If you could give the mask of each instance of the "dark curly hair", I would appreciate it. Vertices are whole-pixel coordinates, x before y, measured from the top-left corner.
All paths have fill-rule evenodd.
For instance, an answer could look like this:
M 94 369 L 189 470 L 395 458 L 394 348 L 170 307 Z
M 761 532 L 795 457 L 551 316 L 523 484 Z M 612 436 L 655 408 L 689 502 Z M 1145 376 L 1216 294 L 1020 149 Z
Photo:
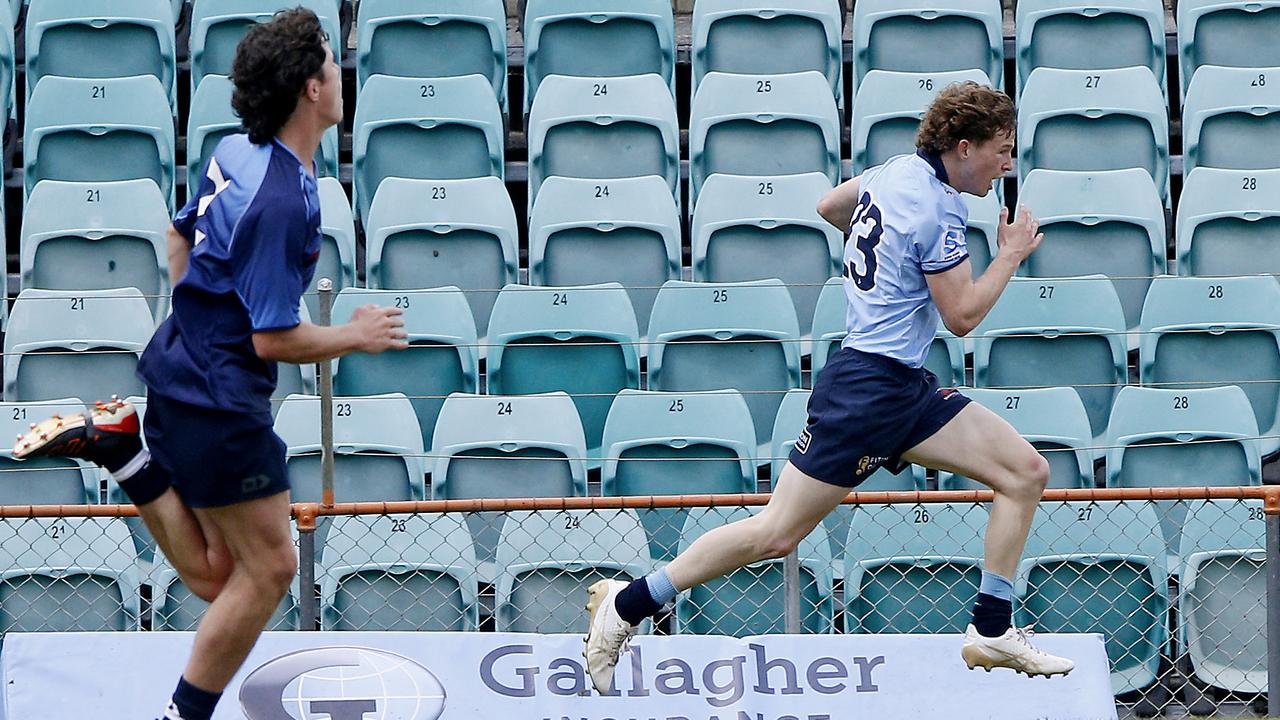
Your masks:
M 269 22 L 253 25 L 238 45 L 231 72 L 234 87 L 232 106 L 254 144 L 264 144 L 271 141 L 293 113 L 308 80 L 320 76 L 326 61 L 326 36 L 318 18 L 311 10 L 298 7 L 277 12 Z
M 961 139 L 976 143 L 988 141 L 1000 133 L 1013 134 L 1016 123 L 1013 101 L 1004 93 L 971 80 L 951 84 L 942 90 L 931 104 L 921 122 L 916 138 L 916 148 L 938 155 L 955 148 Z

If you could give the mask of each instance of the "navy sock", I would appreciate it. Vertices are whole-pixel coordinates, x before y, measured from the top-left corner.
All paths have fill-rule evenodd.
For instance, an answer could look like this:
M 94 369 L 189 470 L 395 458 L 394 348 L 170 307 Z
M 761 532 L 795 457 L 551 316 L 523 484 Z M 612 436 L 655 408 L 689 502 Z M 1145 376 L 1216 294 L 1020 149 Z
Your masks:
M 183 677 L 179 681 L 172 698 L 172 708 L 176 708 L 181 720 L 210 720 L 216 705 L 221 696 L 221 692 L 216 693 L 203 690 L 192 685 Z
M 113 478 L 135 506 L 141 506 L 157 499 L 171 486 L 168 474 L 143 451 L 132 460 L 119 472 L 113 471 Z
M 973 623 L 977 631 L 985 637 L 1000 637 L 1012 627 L 1012 604 L 1010 600 L 1000 598 L 980 591 L 973 612 Z
M 633 625 L 638 624 L 646 618 L 653 617 L 664 605 L 655 600 L 649 590 L 648 584 L 645 578 L 641 578 L 632 582 L 616 596 L 616 608 L 620 618 Z

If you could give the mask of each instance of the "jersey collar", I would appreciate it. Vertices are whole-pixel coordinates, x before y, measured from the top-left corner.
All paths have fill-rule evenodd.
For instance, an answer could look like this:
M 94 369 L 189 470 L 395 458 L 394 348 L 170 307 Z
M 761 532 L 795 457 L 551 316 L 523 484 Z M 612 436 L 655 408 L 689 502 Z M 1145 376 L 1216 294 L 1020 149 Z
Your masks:
M 922 149 L 917 149 L 917 155 L 927 162 L 934 171 L 938 179 L 943 183 L 953 188 L 950 182 L 948 173 L 940 156 Z
M 307 166 L 294 152 L 294 151 L 277 136 L 273 138 L 273 143 L 280 148 L 298 163 L 300 170 L 305 174 L 312 174 L 307 172 Z M 318 172 L 318 168 L 312 168 Z

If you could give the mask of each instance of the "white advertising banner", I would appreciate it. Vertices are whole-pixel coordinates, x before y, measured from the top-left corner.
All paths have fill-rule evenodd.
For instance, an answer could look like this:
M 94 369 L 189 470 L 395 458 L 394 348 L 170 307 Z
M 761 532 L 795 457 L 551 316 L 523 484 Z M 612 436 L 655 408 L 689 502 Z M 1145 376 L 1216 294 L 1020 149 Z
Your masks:
M 824 720 L 945 717 L 949 720 L 1113 720 L 1117 717 L 1102 638 L 1097 635 L 1038 635 L 1034 640 L 1046 650 L 1075 659 L 1077 669 L 1068 677 L 1030 679 L 1007 670 L 969 671 L 960 659 L 960 636 L 891 635 L 761 636 L 741 639 L 703 636 L 638 637 L 620 663 L 615 692 L 603 697 L 591 691 L 583 668 L 581 636 L 469 633 L 278 632 L 264 635 L 224 695 L 214 720 L 740 720 Z M 184 665 L 194 636 L 189 633 L 10 633 L 4 638 L 3 659 L 6 717 L 10 720 L 53 718 L 135 720 L 159 716 Z

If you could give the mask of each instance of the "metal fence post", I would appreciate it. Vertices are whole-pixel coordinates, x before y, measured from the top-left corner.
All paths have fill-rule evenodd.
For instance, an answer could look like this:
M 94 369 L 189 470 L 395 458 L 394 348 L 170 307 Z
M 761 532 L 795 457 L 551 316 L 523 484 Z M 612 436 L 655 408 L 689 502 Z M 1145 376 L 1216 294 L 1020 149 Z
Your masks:
M 797 549 L 793 551 L 784 557 L 785 628 L 787 634 L 799 634 L 801 630 L 800 585 L 800 565 Z
M 298 629 L 305 631 L 315 630 L 317 626 L 317 598 L 315 592 L 315 541 L 316 521 L 314 505 L 300 507 L 296 521 L 299 534 L 299 560 L 298 564 L 299 580 L 298 614 L 299 618 Z
M 1266 614 L 1268 715 L 1280 717 L 1280 515 L 1268 513 L 1265 517 L 1266 527 L 1266 596 L 1267 610 Z
M 333 408 L 332 366 L 331 361 L 318 362 L 318 378 L 320 401 L 321 442 L 322 504 L 331 507 L 335 501 L 333 487 L 334 479 Z M 323 278 L 318 281 L 319 299 L 319 325 L 327 327 L 331 324 L 333 296 L 333 281 L 329 278 Z

